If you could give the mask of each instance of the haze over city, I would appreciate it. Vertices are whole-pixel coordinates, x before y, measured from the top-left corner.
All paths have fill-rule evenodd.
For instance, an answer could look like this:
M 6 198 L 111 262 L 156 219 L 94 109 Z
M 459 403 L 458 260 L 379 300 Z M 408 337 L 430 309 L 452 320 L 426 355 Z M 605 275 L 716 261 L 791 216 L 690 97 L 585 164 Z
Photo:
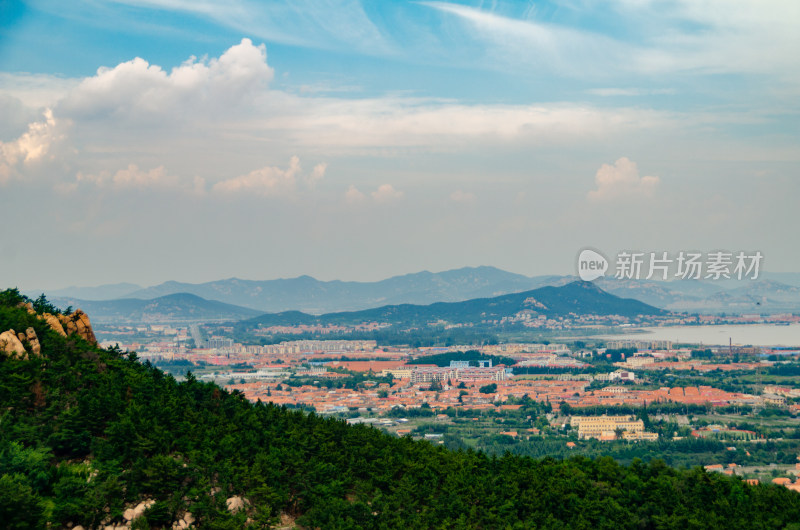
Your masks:
M 789 241 L 798 226 L 795 205 L 798 194 L 798 5 L 791 2 L 460 2 L 188 2 L 148 0 L 5 2 L 0 10 L 0 185 L 7 222 L 0 229 L 0 271 L 21 288 L 53 288 L 127 281 L 149 286 L 172 278 L 193 283 L 231 277 L 266 279 L 310 274 L 318 278 L 372 281 L 398 274 L 487 264 L 527 275 L 574 274 L 576 253 L 587 245 L 604 251 L 759 250 L 766 270 L 798 271 L 800 249 Z

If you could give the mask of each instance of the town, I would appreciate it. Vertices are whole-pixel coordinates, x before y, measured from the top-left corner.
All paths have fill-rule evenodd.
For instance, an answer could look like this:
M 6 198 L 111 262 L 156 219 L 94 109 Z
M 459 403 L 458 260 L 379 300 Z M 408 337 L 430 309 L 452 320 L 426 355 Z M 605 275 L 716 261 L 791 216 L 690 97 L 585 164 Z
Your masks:
M 800 413 L 800 385 L 780 374 L 795 371 L 800 349 L 754 347 L 730 344 L 709 347 L 658 340 L 624 340 L 486 344 L 421 347 L 384 345 L 372 340 L 290 340 L 268 345 L 242 344 L 227 336 L 205 335 L 209 329 L 152 324 L 128 331 L 143 342 L 104 344 L 128 350 L 181 379 L 189 377 L 215 382 L 253 402 L 261 401 L 338 417 L 350 423 L 368 424 L 399 436 L 410 436 L 453 447 L 469 447 L 537 454 L 541 451 L 562 456 L 582 452 L 590 454 L 605 452 L 663 453 L 666 443 L 677 449 L 671 464 L 704 465 L 711 471 L 742 475 L 751 480 L 779 480 L 795 488 L 796 456 L 800 455 L 800 423 L 793 418 Z M 716 444 L 722 452 L 709 451 L 708 443 Z

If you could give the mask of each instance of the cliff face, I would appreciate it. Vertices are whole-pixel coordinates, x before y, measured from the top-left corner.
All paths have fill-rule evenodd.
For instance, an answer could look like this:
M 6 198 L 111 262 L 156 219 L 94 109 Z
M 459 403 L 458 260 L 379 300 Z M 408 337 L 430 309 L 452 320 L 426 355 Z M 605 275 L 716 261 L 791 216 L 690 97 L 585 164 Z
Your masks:
M 60 335 L 66 337 L 72 335 L 76 335 L 95 345 L 97 341 L 90 322 L 88 315 L 79 309 L 70 314 L 60 314 L 56 315 L 49 313 L 37 314 L 30 302 L 19 305 L 30 314 L 45 322 L 54 331 Z M 29 355 L 37 356 L 41 355 L 41 345 L 33 327 L 29 327 L 23 332 L 16 332 L 13 328 L 0 333 L 0 352 L 11 358 L 27 359 Z
M 91 343 L 96 344 L 97 341 L 90 322 L 88 315 L 78 308 L 72 313 L 68 315 L 58 315 L 58 318 L 62 324 L 67 335 L 76 334 Z

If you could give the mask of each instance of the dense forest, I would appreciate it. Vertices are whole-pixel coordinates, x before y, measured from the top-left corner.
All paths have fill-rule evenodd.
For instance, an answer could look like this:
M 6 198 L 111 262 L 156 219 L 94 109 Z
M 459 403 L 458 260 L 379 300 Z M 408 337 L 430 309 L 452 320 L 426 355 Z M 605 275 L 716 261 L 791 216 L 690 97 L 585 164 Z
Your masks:
M 658 460 L 622 466 L 609 457 L 557 459 L 446 450 L 423 441 L 392 437 L 373 428 L 245 400 L 242 395 L 188 377 L 183 383 L 129 354 L 100 348 L 75 334 L 59 335 L 42 319 L 18 306 L 24 299 L 14 290 L 0 293 L 0 331 L 34 329 L 42 351 L 36 354 L 27 343 L 25 356 L 0 354 L 0 522 L 4 528 L 40 528 L 80 524 L 88 528 L 123 520 L 124 511 L 146 499 L 153 501 L 132 528 L 169 528 L 189 510 L 199 528 L 262 528 L 285 525 L 314 528 L 800 528 L 800 495 L 785 488 L 767 485 L 749 486 L 737 478 L 707 473 L 701 469 L 673 469 Z M 236 511 L 226 499 L 240 498 L 242 508 Z

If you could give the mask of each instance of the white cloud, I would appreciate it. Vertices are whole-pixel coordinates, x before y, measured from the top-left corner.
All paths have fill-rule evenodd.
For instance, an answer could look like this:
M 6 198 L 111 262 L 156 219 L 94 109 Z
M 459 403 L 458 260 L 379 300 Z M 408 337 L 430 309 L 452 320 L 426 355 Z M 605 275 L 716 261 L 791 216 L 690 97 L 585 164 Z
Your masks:
M 457 190 L 452 192 L 449 197 L 452 202 L 463 204 L 474 204 L 476 200 L 475 194 L 470 192 L 465 192 L 461 190 Z
M 615 165 L 603 164 L 595 175 L 597 189 L 589 192 L 588 198 L 593 201 L 609 201 L 617 199 L 626 199 L 652 197 L 661 179 L 657 176 L 646 176 L 640 177 L 637 164 L 625 157 L 616 160 Z
M 250 193 L 263 196 L 286 196 L 294 193 L 297 189 L 299 183 L 303 183 L 307 188 L 313 188 L 318 181 L 323 178 L 327 164 L 318 164 L 307 177 L 302 177 L 300 161 L 297 156 L 293 156 L 290 160 L 288 167 L 284 169 L 268 166 L 251 172 L 245 175 L 221 181 L 213 185 L 212 191 L 220 193 Z
M 366 199 L 366 195 L 362 192 L 357 189 L 354 185 L 351 185 L 345 193 L 345 199 L 348 203 L 352 204 L 356 204 L 363 203 Z
M 733 4 L 725 0 L 679 0 L 667 4 L 648 2 L 630 10 L 662 31 L 653 32 L 652 50 L 640 57 L 641 71 L 701 71 L 709 73 L 755 73 L 797 77 L 800 60 L 796 51 L 800 46 L 800 34 L 796 30 L 797 21 L 800 17 L 800 5 L 796 2 L 765 2 L 757 0 L 741 0 Z M 667 25 L 670 31 L 663 31 L 663 24 Z
M 23 178 L 18 169 L 33 165 L 46 158 L 53 144 L 62 138 L 57 126 L 57 122 L 49 109 L 44 112 L 44 120 L 29 124 L 28 130 L 15 140 L 10 142 L 0 142 L 0 184 L 4 184 L 13 178 Z
M 16 98 L 29 107 L 34 108 L 53 107 L 57 101 L 61 99 L 80 83 L 80 79 L 66 78 L 44 74 L 16 73 L 0 72 L 0 93 Z
M 309 188 L 313 189 L 316 185 L 324 176 L 327 169 L 327 163 L 321 163 L 316 165 L 313 169 L 311 173 L 306 179 L 306 184 Z
M 129 164 L 126 168 L 113 172 L 103 171 L 96 173 L 78 173 L 74 181 L 56 184 L 56 190 L 63 193 L 73 192 L 83 185 L 90 185 L 100 189 L 121 190 L 150 190 L 173 191 L 201 195 L 207 192 L 206 180 L 200 176 L 182 177 L 167 171 L 163 165 L 148 170 L 142 169 L 136 164 Z M 222 194 L 246 194 L 262 196 L 288 196 L 294 194 L 300 187 L 311 190 L 324 175 L 327 164 L 317 164 L 308 175 L 303 175 L 299 158 L 293 155 L 286 169 L 268 166 L 237 177 L 217 181 L 210 188 L 210 192 Z
M 265 90 L 275 74 L 266 61 L 266 49 L 264 45 L 255 46 L 249 39 L 243 39 L 240 43 L 230 48 L 218 58 L 198 61 L 194 56 L 168 73 L 157 65 L 152 65 L 142 58 L 137 58 L 110 68 L 100 68 L 95 76 L 84 79 L 58 106 L 58 111 L 72 118 L 95 119 L 101 118 L 126 119 L 134 122 L 155 120 L 167 123 L 176 119 L 194 119 L 196 113 L 219 114 L 246 103 L 253 95 Z
M 404 193 L 395 189 L 391 184 L 382 184 L 378 189 L 371 193 L 372 199 L 379 203 L 384 203 L 394 201 L 403 198 Z
M 79 82 L 53 109 L 51 118 L 32 124 L 29 131 L 4 145 L 0 163 L 0 180 L 22 177 L 29 169 L 21 161 L 20 150 L 29 150 L 31 159 L 47 160 L 52 167 L 37 172 L 36 177 L 54 179 L 79 173 L 110 179 L 119 168 L 134 164 L 140 168 L 169 167 L 170 174 L 201 177 L 220 192 L 247 190 L 268 195 L 285 193 L 299 184 L 312 189 L 326 173 L 324 163 L 295 180 L 270 167 L 251 171 L 263 164 L 265 152 L 271 159 L 293 156 L 320 156 L 393 157 L 412 153 L 507 152 L 538 148 L 584 146 L 591 142 L 611 143 L 631 134 L 656 131 L 667 136 L 685 128 L 754 120 L 751 114 L 682 113 L 629 107 L 603 107 L 566 103 L 530 104 L 465 104 L 450 100 L 393 95 L 368 98 L 342 98 L 293 94 L 268 88 L 275 72 L 267 63 L 266 48 L 244 39 L 217 58 L 198 60 L 193 58 L 169 70 L 139 58 L 99 72 Z M 220 175 L 241 175 L 220 183 Z M 377 192 L 376 198 L 391 198 L 390 192 Z M 52 146 L 55 142 L 61 146 L 54 154 Z M 195 187 L 181 180 L 181 187 Z M 42 158 L 43 149 L 50 155 Z
M 60 192 L 72 192 L 82 185 L 90 185 L 100 188 L 116 190 L 130 190 L 135 189 L 142 190 L 155 189 L 197 193 L 202 194 L 205 189 L 205 180 L 197 176 L 191 179 L 184 179 L 176 175 L 168 173 L 162 165 L 149 170 L 140 169 L 137 164 L 130 164 L 127 168 L 121 169 L 113 173 L 105 171 L 95 174 L 78 173 L 74 182 L 57 184 L 56 189 Z
M 368 195 L 361 191 L 353 185 L 350 185 L 348 189 L 344 194 L 346 203 L 353 205 L 366 203 L 369 199 L 372 204 L 384 204 L 402 199 L 404 196 L 404 192 L 396 190 L 391 184 L 386 183 L 381 185 Z
M 534 20 L 521 20 L 496 14 L 485 10 L 446 2 L 431 1 L 421 3 L 441 12 L 453 15 L 470 26 L 477 38 L 488 44 L 487 57 L 497 65 L 503 65 L 507 68 L 533 67 L 539 70 L 544 69 L 571 76 L 606 76 L 610 65 L 614 65 L 614 69 L 629 68 L 630 46 L 602 34 L 558 25 L 538 22 Z
M 393 53 L 393 47 L 371 20 L 360 2 L 349 0 L 329 0 L 322 2 L 315 0 L 275 0 L 268 2 L 245 0 L 232 0 L 224 2 L 201 0 L 115 0 L 121 3 L 137 6 L 151 7 L 155 9 L 190 12 L 207 18 L 244 34 L 253 35 L 269 41 L 297 46 L 348 51 L 355 50 L 371 55 Z
M 668 2 L 618 0 L 610 9 L 606 3 L 579 1 L 568 6 L 577 18 L 587 20 L 611 17 L 617 27 L 631 27 L 631 35 L 624 41 L 596 31 L 532 19 L 521 19 L 502 15 L 486 10 L 447 2 L 431 1 L 422 4 L 453 16 L 473 30 L 474 37 L 486 44 L 485 61 L 489 67 L 503 67 L 507 70 L 533 67 L 571 76 L 603 78 L 613 78 L 628 74 L 666 74 L 678 72 L 694 74 L 735 73 L 757 73 L 796 78 L 800 60 L 795 52 L 800 46 L 800 34 L 796 30 L 796 22 L 800 16 L 800 4 L 792 2 L 765 2 L 757 0 L 742 0 L 733 4 L 727 0 L 680 0 Z
M 101 68 L 96 75 L 80 80 L 53 109 L 54 120 L 69 125 L 61 167 L 50 174 L 98 174 L 136 163 L 140 167 L 156 167 L 162 165 L 179 174 L 199 175 L 211 182 L 226 171 L 239 175 L 258 165 L 266 148 L 271 157 L 310 152 L 320 155 L 394 156 L 409 149 L 427 152 L 451 152 L 464 148 L 499 146 L 506 148 L 514 142 L 535 142 L 540 145 L 573 142 L 655 127 L 664 131 L 686 122 L 667 112 L 636 108 L 599 108 L 583 105 L 553 103 L 545 105 L 461 104 L 448 100 L 393 95 L 369 98 L 341 98 L 312 95 L 306 96 L 268 89 L 275 72 L 267 63 L 265 47 L 244 39 L 217 58 L 199 60 L 192 58 L 170 70 L 138 58 L 110 68 Z M 244 181 L 270 181 L 270 175 L 243 175 L 237 185 L 244 186 Z M 306 177 L 310 187 L 326 172 L 322 165 Z M 703 120 L 703 115 L 695 114 L 693 120 Z
M 668 112 L 631 108 L 606 109 L 574 104 L 523 105 L 480 104 L 469 105 L 440 100 L 392 97 L 355 100 L 319 98 L 303 98 L 283 95 L 281 108 L 276 107 L 265 127 L 284 132 L 284 137 L 297 144 L 327 151 L 362 152 L 362 148 L 414 148 L 429 151 L 448 151 L 478 142 L 483 146 L 494 144 L 507 146 L 510 142 L 522 140 L 553 145 L 582 139 L 606 137 L 610 134 L 659 127 L 662 131 L 671 129 L 680 124 L 674 115 Z M 695 122 L 703 120 L 704 116 L 697 114 L 692 117 Z

